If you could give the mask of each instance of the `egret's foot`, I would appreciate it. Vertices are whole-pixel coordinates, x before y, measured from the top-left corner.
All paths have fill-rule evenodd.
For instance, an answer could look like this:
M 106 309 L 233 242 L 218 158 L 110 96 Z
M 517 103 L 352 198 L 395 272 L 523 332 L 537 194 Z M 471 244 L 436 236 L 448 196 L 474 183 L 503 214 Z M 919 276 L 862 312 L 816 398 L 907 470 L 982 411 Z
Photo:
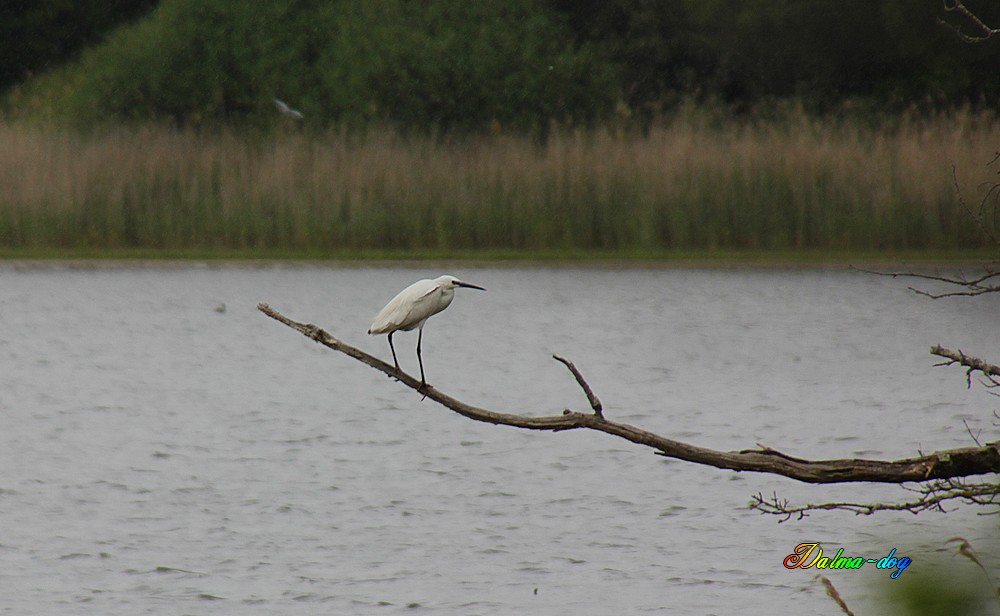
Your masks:
M 421 402 L 427 397 L 430 387 L 429 385 L 422 381 L 420 385 L 417 390 L 422 395 Z

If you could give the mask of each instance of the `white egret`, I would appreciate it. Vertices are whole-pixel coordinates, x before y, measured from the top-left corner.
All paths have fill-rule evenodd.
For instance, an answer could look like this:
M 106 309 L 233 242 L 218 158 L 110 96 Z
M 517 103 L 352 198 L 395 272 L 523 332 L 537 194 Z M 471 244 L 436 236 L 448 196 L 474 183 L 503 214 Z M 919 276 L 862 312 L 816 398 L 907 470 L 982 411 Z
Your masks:
M 433 280 L 425 279 L 415 282 L 395 296 L 376 316 L 368 332 L 370 334 L 379 334 L 388 333 L 388 338 L 396 369 L 400 370 L 392 339 L 393 334 L 398 330 L 409 331 L 419 329 L 418 340 L 416 349 L 421 372 L 421 387 L 426 386 L 421 354 L 422 330 L 427 319 L 448 307 L 453 300 L 455 288 L 462 287 L 486 291 L 483 287 L 463 282 L 451 275 L 444 275 Z
M 289 107 L 286 103 L 280 100 L 275 98 L 274 102 L 279 111 L 283 114 L 295 120 L 301 120 L 304 116 L 298 111 Z

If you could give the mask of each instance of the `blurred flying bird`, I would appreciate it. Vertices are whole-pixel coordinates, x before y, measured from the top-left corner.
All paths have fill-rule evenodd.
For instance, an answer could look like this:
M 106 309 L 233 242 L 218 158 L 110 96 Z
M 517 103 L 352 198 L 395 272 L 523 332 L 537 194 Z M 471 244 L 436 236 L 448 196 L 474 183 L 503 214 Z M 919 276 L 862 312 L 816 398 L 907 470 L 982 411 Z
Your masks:
M 393 344 L 392 337 L 395 332 L 401 330 L 406 331 L 419 330 L 417 345 L 416 349 L 421 372 L 421 389 L 426 385 L 421 354 L 422 330 L 427 319 L 448 307 L 453 300 L 455 288 L 461 287 L 484 290 L 483 287 L 461 281 L 453 276 L 445 275 L 432 280 L 426 279 L 415 282 L 395 296 L 377 315 L 367 333 L 378 334 L 388 333 L 388 338 L 396 369 L 400 370 Z
M 289 107 L 286 103 L 280 100 L 275 98 L 274 101 L 275 105 L 282 114 L 295 120 L 301 120 L 304 116 L 298 111 Z

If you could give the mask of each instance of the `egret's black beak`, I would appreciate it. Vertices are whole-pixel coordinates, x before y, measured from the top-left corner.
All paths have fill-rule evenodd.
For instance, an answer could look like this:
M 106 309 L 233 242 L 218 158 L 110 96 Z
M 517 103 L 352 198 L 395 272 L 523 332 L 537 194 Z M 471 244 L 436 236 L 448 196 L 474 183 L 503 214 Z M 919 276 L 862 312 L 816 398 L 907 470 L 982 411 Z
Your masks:
M 486 289 L 480 286 L 472 284 L 459 281 L 456 281 L 455 284 L 456 286 L 481 290 L 485 291 Z

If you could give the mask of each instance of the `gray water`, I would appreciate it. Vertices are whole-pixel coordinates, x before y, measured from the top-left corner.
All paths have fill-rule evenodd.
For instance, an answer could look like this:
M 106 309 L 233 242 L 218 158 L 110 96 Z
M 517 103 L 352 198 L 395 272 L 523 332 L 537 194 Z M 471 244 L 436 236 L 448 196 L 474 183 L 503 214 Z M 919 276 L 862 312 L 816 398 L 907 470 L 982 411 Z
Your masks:
M 607 435 L 583 432 L 537 433 L 476 423 L 456 415 L 344 355 L 327 350 L 255 310 L 261 300 L 294 319 L 318 324 L 351 343 L 389 360 L 386 338 L 365 335 L 373 314 L 401 288 L 437 269 L 200 267 L 131 269 L 16 268 L 0 267 L 0 608 L 11 614 L 610 614 L 614 613 L 769 614 L 786 607 L 839 615 L 810 570 L 786 570 L 781 562 L 800 542 L 819 541 L 832 552 L 876 558 L 893 549 L 914 561 L 897 581 L 875 568 L 826 572 L 856 613 L 882 613 L 883 591 L 924 567 L 942 576 L 976 570 L 943 541 L 957 534 L 968 538 L 993 570 L 1000 571 L 997 520 L 967 507 L 945 515 L 819 513 L 787 524 L 747 509 L 751 494 L 775 492 L 797 504 L 835 500 L 902 500 L 914 496 L 895 486 L 811 486 L 768 475 L 729 472 L 671 460 Z M 687 442 L 724 450 L 767 445 L 796 456 L 896 458 L 972 444 L 963 419 L 986 440 L 998 438 L 990 412 L 999 405 L 979 387 L 967 388 L 961 369 L 937 367 L 926 349 L 935 343 L 1000 360 L 997 298 L 934 301 L 908 293 L 903 282 L 850 271 L 499 269 L 457 268 L 449 272 L 490 289 L 486 292 L 459 290 L 451 308 L 427 322 L 423 350 L 429 383 L 468 402 L 497 410 L 535 414 L 587 409 L 587 402 L 566 369 L 549 356 L 558 352 L 576 363 L 604 403 L 606 416 Z M 414 333 L 394 337 L 403 368 L 417 374 Z

